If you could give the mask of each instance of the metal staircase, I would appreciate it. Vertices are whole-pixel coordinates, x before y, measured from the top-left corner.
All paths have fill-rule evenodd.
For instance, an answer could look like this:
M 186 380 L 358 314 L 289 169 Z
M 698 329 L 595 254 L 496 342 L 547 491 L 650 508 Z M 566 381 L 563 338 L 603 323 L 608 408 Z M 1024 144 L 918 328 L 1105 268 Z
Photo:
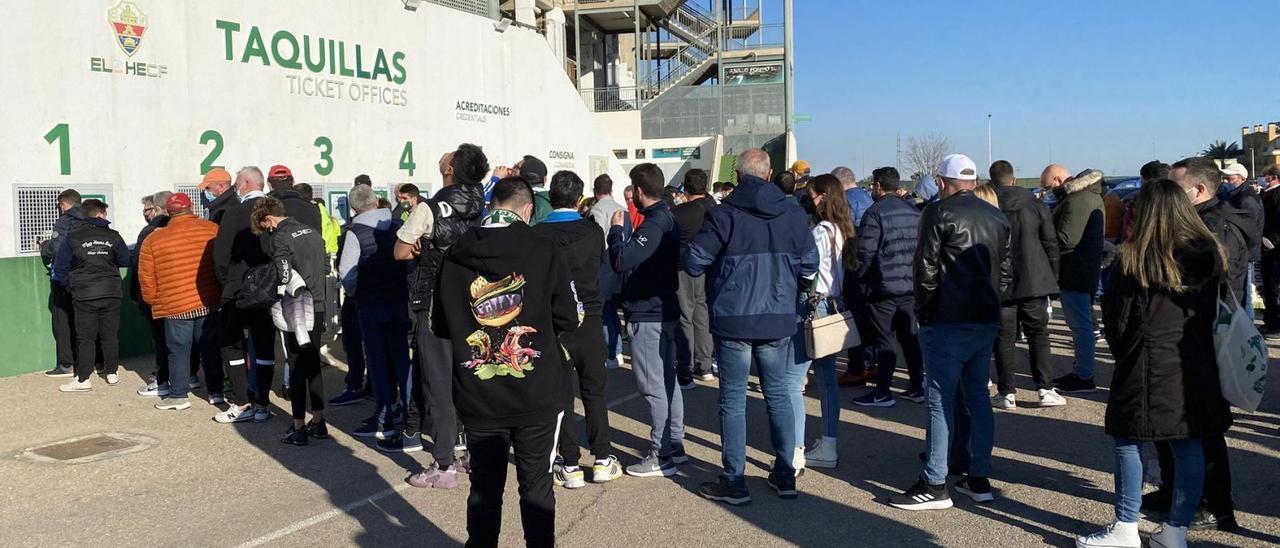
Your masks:
M 640 83 L 640 92 L 645 99 L 653 99 L 672 87 L 696 83 L 704 79 L 715 66 L 715 61 L 718 51 L 718 24 L 712 17 L 686 2 L 673 11 L 670 17 L 663 21 L 663 26 L 668 32 L 684 41 L 684 45 L 668 59 L 669 65 L 665 70 L 653 70 Z

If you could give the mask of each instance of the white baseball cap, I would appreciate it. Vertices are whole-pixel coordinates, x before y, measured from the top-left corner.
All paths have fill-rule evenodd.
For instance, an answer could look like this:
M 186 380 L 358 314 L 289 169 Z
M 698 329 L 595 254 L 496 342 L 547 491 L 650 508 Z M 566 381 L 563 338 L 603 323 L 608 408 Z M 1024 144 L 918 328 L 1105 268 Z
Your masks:
M 939 168 L 939 176 L 950 179 L 961 180 L 977 180 L 977 171 L 976 164 L 968 157 L 962 154 L 951 154 L 944 157 Z
M 1221 170 L 1222 174 L 1225 176 L 1235 175 L 1247 180 L 1249 175 L 1248 170 L 1242 164 L 1236 163 L 1225 165 Z

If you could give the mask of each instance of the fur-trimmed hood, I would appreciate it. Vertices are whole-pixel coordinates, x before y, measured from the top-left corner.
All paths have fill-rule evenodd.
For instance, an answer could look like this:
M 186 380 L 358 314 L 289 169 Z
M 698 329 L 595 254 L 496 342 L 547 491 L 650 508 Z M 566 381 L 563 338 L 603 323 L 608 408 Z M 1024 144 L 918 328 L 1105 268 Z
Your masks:
M 1102 193 L 1101 183 L 1103 180 L 1103 173 L 1095 169 L 1087 169 L 1064 183 L 1058 188 L 1059 198 L 1063 195 L 1076 193 L 1088 189 L 1099 194 Z

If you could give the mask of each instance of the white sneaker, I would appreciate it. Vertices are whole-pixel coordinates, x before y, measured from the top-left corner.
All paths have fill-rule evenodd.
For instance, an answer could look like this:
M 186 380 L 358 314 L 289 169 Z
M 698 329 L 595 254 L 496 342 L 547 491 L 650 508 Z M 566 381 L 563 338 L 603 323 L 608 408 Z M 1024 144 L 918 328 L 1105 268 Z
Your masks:
M 1136 522 L 1130 523 L 1117 521 L 1107 526 L 1099 532 L 1090 535 L 1076 538 L 1076 548 L 1141 548 L 1142 544 L 1138 531 L 1138 526 Z
M 1040 407 L 1054 407 L 1067 405 L 1067 400 L 1054 389 L 1039 389 Z
M 1161 528 L 1151 535 L 1149 544 L 1151 548 L 1187 548 L 1187 527 L 1176 527 L 1164 522 Z
M 991 397 L 991 401 L 993 408 L 1007 410 L 1015 410 L 1017 407 L 1015 394 L 997 394 Z
M 153 381 L 148 384 L 140 388 L 137 392 L 140 396 L 149 397 L 165 397 L 169 395 L 170 389 L 168 383 L 158 385 Z
M 212 418 L 215 422 L 227 424 L 252 421 L 254 417 L 254 411 L 252 406 L 245 406 L 243 409 L 233 405 L 229 410 L 217 414 Z
M 837 445 L 835 439 L 823 437 L 814 441 L 809 451 L 804 454 L 806 466 L 814 468 L 836 468 L 838 458 L 837 451 Z
M 60 392 L 80 392 L 89 391 L 91 388 L 91 384 L 89 380 L 81 382 L 73 377 L 70 381 L 58 387 Z
M 120 380 L 118 374 L 106 374 L 106 383 L 109 385 L 115 385 L 119 384 Z

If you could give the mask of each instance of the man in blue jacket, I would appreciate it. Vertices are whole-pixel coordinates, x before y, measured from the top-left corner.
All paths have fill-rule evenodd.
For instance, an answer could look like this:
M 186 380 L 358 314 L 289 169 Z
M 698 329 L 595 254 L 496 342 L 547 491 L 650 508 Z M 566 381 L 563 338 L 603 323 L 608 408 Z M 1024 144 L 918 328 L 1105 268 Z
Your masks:
M 803 210 L 771 183 L 770 159 L 762 149 L 749 149 L 737 158 L 738 185 L 721 206 L 708 211 L 705 223 L 689 245 L 683 260 L 685 272 L 691 276 L 707 276 L 711 331 L 716 340 L 721 376 L 720 408 L 723 472 L 718 481 L 703 483 L 699 492 L 706 498 L 738 505 L 751 502 L 744 479 L 746 434 L 745 414 L 747 378 L 753 361 L 758 366 L 768 412 L 775 459 L 769 482 L 782 498 L 796 498 L 794 471 L 792 461 L 797 435 L 788 392 L 788 369 L 794 361 L 791 337 L 795 335 L 800 278 L 812 278 L 817 272 L 819 256 Z
M 681 392 L 677 386 L 675 366 L 675 340 L 680 311 L 677 295 L 678 285 L 677 269 L 680 245 L 679 226 L 662 196 L 666 178 L 653 163 L 643 163 L 630 170 L 630 177 L 635 190 L 634 200 L 644 218 L 629 239 L 625 239 L 626 211 L 614 212 L 607 241 L 610 262 L 614 269 L 625 276 L 621 298 L 631 342 L 632 364 L 638 391 L 649 405 L 651 420 L 651 441 L 642 462 L 626 467 L 627 474 L 638 477 L 672 476 L 676 474 L 675 465 L 689 462 L 683 447 L 684 429 L 684 412 Z

